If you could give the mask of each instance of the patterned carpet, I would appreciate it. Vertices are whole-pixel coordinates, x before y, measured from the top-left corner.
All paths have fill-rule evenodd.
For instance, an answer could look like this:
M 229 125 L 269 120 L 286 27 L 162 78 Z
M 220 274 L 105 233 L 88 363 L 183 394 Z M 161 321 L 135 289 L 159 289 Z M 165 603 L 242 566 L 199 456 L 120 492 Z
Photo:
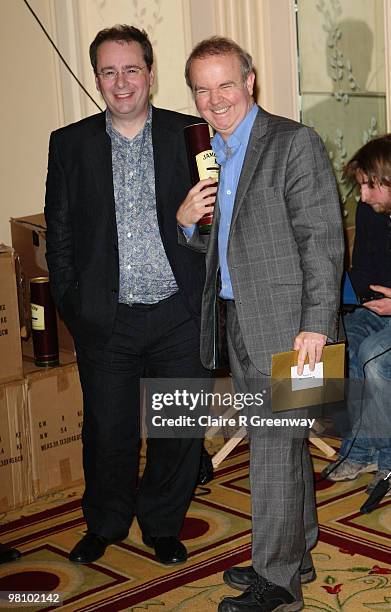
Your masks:
M 85 528 L 80 508 L 80 488 L 56 493 L 28 506 L 1 516 L 0 541 L 17 546 L 24 556 L 16 562 L 0 566 L 0 591 L 53 591 L 63 593 L 63 611 L 86 611 L 146 610 L 154 612 L 215 611 L 221 598 L 235 592 L 223 584 L 222 571 L 235 564 L 246 564 L 250 560 L 251 522 L 248 477 L 248 450 L 246 444 L 241 444 L 218 469 L 208 495 L 196 497 L 192 503 L 181 536 L 190 553 L 186 564 L 165 568 L 154 561 L 151 551 L 142 544 L 140 532 L 135 522 L 127 540 L 109 547 L 103 558 L 87 567 L 68 563 L 67 554 L 82 535 Z M 384 500 L 376 511 L 368 515 L 362 515 L 357 511 L 365 499 L 365 487 L 371 476 L 365 474 L 355 481 L 348 483 L 319 482 L 317 488 L 317 496 L 321 538 L 313 554 L 318 580 L 304 587 L 305 610 L 356 612 L 371 610 L 391 610 L 391 499 Z M 327 463 L 326 458 L 312 446 L 315 469 L 318 474 Z M 27 610 L 52 610 L 54 606 L 30 605 Z M 15 610 L 9 604 L 1 603 L 0 610 Z

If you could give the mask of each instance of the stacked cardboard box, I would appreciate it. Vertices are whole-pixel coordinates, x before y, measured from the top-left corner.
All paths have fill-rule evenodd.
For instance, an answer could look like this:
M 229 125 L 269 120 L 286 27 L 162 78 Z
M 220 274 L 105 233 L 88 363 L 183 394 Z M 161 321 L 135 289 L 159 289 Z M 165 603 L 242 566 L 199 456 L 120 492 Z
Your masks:
M 32 475 L 32 490 L 34 499 L 52 491 L 64 489 L 76 484 L 80 484 L 83 480 L 81 445 L 81 432 L 83 415 L 82 396 L 77 366 L 73 361 L 73 354 L 60 352 L 60 367 L 42 369 L 25 360 L 26 412 L 30 435 L 30 451 Z
M 11 508 L 30 503 L 33 499 L 32 484 L 32 467 L 29 450 L 30 445 L 26 406 L 27 404 L 25 380 L 18 380 L 0 386 L 0 512 L 5 512 Z
M 16 380 L 23 377 L 21 343 L 19 322 L 17 289 L 15 267 L 15 255 L 12 248 L 0 244 L 0 383 L 7 381 Z
M 13 249 L 0 245 L 0 512 L 5 512 L 15 507 L 26 504 L 47 493 L 81 483 L 83 478 L 81 451 L 82 397 L 74 352 L 60 350 L 60 367 L 46 369 L 35 366 L 31 340 L 23 343 L 23 361 L 22 356 L 15 267 L 15 254 Z M 23 268 L 34 275 L 43 273 L 28 267 L 30 254 L 26 250 L 21 256 Z M 62 345 L 72 346 L 65 340 Z

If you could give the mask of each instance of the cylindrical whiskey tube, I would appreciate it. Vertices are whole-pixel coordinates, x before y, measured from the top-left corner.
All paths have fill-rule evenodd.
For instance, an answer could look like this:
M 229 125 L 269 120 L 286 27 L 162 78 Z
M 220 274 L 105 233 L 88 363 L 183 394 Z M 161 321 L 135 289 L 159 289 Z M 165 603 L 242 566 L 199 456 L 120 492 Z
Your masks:
M 59 365 L 59 354 L 57 328 L 56 311 L 50 292 L 48 277 L 37 277 L 30 280 L 30 296 L 32 325 L 31 323 L 34 352 L 35 365 L 46 367 Z
M 211 147 L 209 127 L 206 123 L 198 123 L 187 126 L 184 130 L 190 173 L 193 186 L 200 180 L 208 178 L 213 178 L 218 183 L 219 167 L 214 153 Z M 209 234 L 213 218 L 213 213 L 207 213 L 202 217 L 198 223 L 200 233 L 205 234 Z

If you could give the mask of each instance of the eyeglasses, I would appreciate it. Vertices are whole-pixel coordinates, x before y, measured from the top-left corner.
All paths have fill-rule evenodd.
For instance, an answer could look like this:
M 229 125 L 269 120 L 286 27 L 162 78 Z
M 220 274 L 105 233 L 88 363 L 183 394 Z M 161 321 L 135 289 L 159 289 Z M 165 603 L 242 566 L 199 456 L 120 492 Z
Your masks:
M 113 69 L 105 69 L 100 72 L 95 73 L 105 79 L 103 80 L 113 81 L 117 78 L 120 72 L 128 81 L 136 80 L 141 72 L 146 66 L 141 67 L 137 66 L 129 66 L 127 67 L 120 70 L 122 71 L 117 71 Z

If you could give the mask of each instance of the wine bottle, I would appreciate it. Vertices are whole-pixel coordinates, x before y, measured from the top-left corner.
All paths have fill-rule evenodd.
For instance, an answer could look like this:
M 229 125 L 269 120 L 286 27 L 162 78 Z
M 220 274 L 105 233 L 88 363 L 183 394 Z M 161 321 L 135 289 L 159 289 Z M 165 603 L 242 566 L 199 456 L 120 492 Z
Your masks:
M 213 178 L 218 183 L 219 167 L 216 161 L 216 158 L 210 143 L 210 134 L 208 125 L 202 122 L 186 126 L 184 130 L 188 159 L 190 173 L 193 186 L 201 180 L 208 178 Z M 213 212 L 205 214 L 198 222 L 199 232 L 202 234 L 209 234 L 211 229 L 213 218 Z
M 59 365 L 59 352 L 56 313 L 56 309 L 51 296 L 48 277 L 35 277 L 30 280 L 31 325 L 34 351 L 34 360 L 36 365 L 46 367 Z

